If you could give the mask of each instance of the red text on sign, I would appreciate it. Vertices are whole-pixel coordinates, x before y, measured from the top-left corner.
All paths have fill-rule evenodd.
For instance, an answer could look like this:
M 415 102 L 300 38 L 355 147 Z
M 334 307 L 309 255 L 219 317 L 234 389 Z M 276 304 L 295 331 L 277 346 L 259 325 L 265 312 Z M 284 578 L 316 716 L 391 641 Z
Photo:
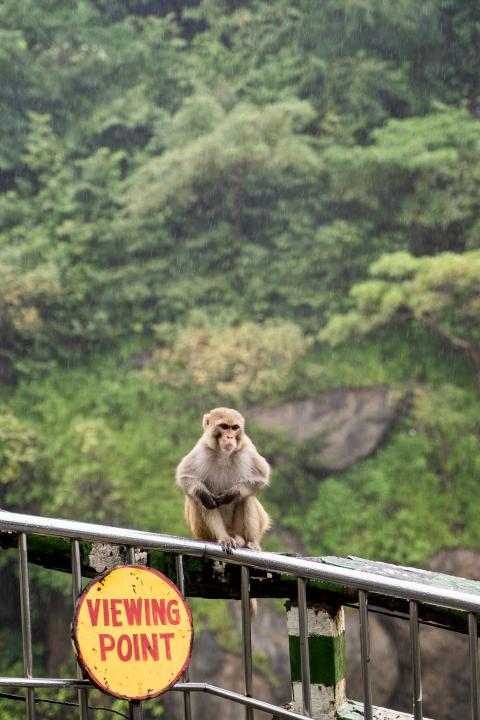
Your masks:
M 180 613 L 177 599 L 170 600 L 151 598 L 125 598 L 99 599 L 92 600 L 87 598 L 86 602 L 89 615 L 92 626 L 97 626 L 100 618 L 103 625 L 116 627 L 123 626 L 155 626 L 168 624 L 173 625 L 178 625 L 180 621 Z
M 174 637 L 174 633 L 146 633 L 122 634 L 117 638 L 110 634 L 106 633 L 99 633 L 99 639 L 100 657 L 102 661 L 107 661 L 107 654 L 113 652 L 121 661 L 126 662 L 132 660 L 137 661 L 158 660 L 171 660 L 171 649 L 170 642 Z

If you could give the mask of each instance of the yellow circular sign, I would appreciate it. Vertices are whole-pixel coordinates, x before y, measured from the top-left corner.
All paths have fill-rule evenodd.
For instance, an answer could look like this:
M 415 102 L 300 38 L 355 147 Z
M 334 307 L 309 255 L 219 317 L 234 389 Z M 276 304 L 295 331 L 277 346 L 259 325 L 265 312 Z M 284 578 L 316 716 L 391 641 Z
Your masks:
M 123 565 L 115 568 L 95 579 L 87 586 L 77 601 L 73 623 L 73 639 L 78 659 L 96 686 L 110 694 L 130 700 L 142 700 L 156 696 L 168 690 L 184 672 L 190 659 L 193 632 L 191 613 L 179 590 L 167 577 L 154 569 L 133 565 Z

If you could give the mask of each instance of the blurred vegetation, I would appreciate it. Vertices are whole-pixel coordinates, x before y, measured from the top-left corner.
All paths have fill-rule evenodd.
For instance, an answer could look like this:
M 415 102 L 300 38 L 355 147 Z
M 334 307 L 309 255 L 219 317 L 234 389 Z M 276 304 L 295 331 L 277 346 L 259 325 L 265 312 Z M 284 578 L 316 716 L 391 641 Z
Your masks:
M 278 398 L 292 390 L 289 381 L 294 374 L 293 369 L 296 362 L 305 355 L 310 340 L 303 335 L 299 326 L 288 322 L 274 322 L 262 324 L 247 322 L 235 326 L 214 325 L 205 314 L 202 325 L 190 325 L 181 328 L 170 343 L 164 341 L 164 345 L 153 352 L 143 373 L 146 379 L 157 384 L 179 387 L 185 386 L 204 388 L 217 395 L 226 397 L 237 406 L 243 408 L 245 403 Z M 164 336 L 166 328 L 162 327 L 157 335 Z M 171 336 L 169 327 L 166 332 Z
M 410 411 L 376 454 L 340 475 L 320 476 L 309 458 L 314 449 L 252 427 L 257 446 L 278 465 L 266 501 L 278 527 L 293 529 L 308 553 L 354 554 L 419 565 L 440 547 L 480 547 L 478 524 L 480 347 L 480 106 L 480 9 L 468 0 L 365 0 L 361 3 L 306 0 L 168 0 L 4 0 L 0 7 L 0 501 L 1 507 L 184 534 L 181 499 L 172 482 L 175 465 L 199 433 L 202 412 L 217 404 L 273 404 L 335 387 L 388 385 L 413 395 Z M 0 636 L 0 654 L 11 666 L 17 636 L 5 628 Z

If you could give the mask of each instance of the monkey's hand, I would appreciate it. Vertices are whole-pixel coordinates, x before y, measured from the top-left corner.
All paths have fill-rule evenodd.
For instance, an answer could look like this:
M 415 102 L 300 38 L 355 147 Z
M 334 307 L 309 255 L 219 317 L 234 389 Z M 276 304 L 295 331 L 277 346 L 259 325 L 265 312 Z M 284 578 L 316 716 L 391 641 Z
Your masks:
M 223 504 L 228 504 L 239 498 L 241 494 L 238 488 L 234 486 L 226 491 L 216 496 L 216 501 L 218 506 L 225 505 Z
M 217 500 L 211 492 L 206 488 L 198 488 L 195 493 L 195 497 L 206 509 L 211 510 L 217 508 L 218 504 Z

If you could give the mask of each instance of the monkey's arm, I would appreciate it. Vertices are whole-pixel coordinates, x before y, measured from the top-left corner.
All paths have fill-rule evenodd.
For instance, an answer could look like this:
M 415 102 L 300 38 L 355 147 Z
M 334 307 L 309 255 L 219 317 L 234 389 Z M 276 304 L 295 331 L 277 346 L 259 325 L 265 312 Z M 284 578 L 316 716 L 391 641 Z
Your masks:
M 196 459 L 196 453 L 193 451 L 184 458 L 177 467 L 176 476 L 176 483 L 186 495 L 190 496 L 202 505 L 209 510 L 216 508 L 218 504 L 214 495 L 210 492 L 201 478 L 201 472 Z

